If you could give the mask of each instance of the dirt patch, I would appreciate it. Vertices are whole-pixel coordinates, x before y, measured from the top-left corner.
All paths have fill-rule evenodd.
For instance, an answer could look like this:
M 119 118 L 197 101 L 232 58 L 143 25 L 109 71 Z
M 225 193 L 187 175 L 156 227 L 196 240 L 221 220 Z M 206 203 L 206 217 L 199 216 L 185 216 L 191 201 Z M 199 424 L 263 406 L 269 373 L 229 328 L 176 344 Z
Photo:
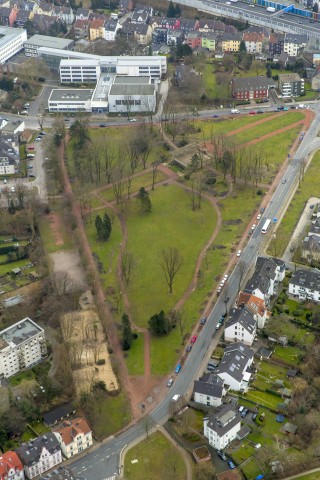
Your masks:
M 64 242 L 63 237 L 61 233 L 61 229 L 63 228 L 60 215 L 56 213 L 51 213 L 47 216 L 49 216 L 50 225 L 50 229 L 54 238 L 56 246 L 60 246 L 64 244 Z
M 75 289 L 83 289 L 87 291 L 88 287 L 86 279 L 86 275 L 81 262 L 80 256 L 78 252 L 74 250 L 68 250 L 49 254 L 53 262 L 53 270 L 56 272 L 65 272 L 69 274 L 74 283 Z
M 81 312 L 67 313 L 62 320 L 62 333 L 65 341 L 69 346 L 68 350 L 73 367 L 73 372 L 76 390 L 79 396 L 81 392 L 90 392 L 93 384 L 98 381 L 104 381 L 108 390 L 119 390 L 117 379 L 113 371 L 105 337 L 98 314 L 96 309 L 90 309 Z M 103 360 L 106 363 L 101 365 L 96 364 Z

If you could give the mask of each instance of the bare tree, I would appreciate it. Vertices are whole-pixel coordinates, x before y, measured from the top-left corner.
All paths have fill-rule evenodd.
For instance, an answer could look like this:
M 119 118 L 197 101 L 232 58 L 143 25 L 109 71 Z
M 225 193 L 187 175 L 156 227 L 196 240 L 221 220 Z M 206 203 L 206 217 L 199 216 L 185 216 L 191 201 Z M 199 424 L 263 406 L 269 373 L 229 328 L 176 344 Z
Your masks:
M 202 183 L 201 176 L 197 176 L 194 178 L 192 178 L 191 187 L 187 190 L 191 205 L 192 210 L 196 210 L 201 208 L 202 198 Z
M 161 163 L 161 161 L 154 161 L 152 164 L 152 190 L 154 190 L 156 179 L 158 171 L 158 168 Z
M 147 439 L 149 438 L 150 431 L 152 430 L 154 426 L 154 422 L 151 416 L 147 414 L 142 418 L 142 424 L 144 429 L 146 433 Z
M 116 199 L 116 202 L 117 204 L 122 203 L 124 191 L 125 189 L 125 181 L 122 176 L 118 177 L 119 176 L 112 178 L 112 186 L 114 195 Z
M 221 297 L 222 297 L 223 302 L 225 305 L 225 314 L 227 317 L 228 311 L 228 303 L 230 299 L 230 297 L 229 286 L 226 284 L 223 289 Z
M 169 293 L 173 293 L 173 285 L 175 278 L 177 274 L 181 268 L 183 261 L 183 257 L 180 252 L 176 247 L 169 247 L 161 251 L 159 255 L 159 263 L 164 274 L 167 283 L 169 288 Z
M 132 270 L 133 264 L 133 254 L 127 250 L 126 250 L 122 252 L 121 265 L 121 272 L 124 279 L 127 285 L 129 285 Z
M 172 310 L 169 315 L 169 316 L 171 323 L 177 325 L 180 331 L 181 339 L 181 343 L 183 346 L 184 341 L 184 337 L 185 331 L 187 324 L 187 318 L 183 311 L 181 310 Z
M 238 292 L 240 292 L 241 288 L 241 286 L 242 280 L 248 268 L 247 264 L 242 260 L 240 260 L 238 264 L 237 269 L 239 273 L 239 279 Z

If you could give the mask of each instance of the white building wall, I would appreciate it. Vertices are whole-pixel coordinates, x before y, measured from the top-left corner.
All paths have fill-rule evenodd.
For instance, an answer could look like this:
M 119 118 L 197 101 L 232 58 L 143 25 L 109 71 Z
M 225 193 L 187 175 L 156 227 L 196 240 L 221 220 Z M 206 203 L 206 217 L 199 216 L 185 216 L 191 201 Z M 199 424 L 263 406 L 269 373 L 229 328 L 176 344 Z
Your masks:
M 55 466 L 62 462 L 62 457 L 61 450 L 53 454 L 52 454 L 44 448 L 42 452 L 38 463 L 30 467 L 25 466 L 25 471 L 27 478 L 31 479 L 49 470 Z
M 231 442 L 235 439 L 241 427 L 241 422 L 238 423 L 233 427 L 224 435 L 220 437 L 217 433 L 207 426 L 207 421 L 204 421 L 204 436 L 209 439 L 208 440 L 210 445 L 211 446 L 217 450 L 222 450 Z
M 100 76 L 101 72 L 100 65 L 97 65 L 97 63 L 92 61 L 88 62 L 74 62 L 70 61 L 67 65 L 63 63 L 60 66 L 60 83 L 96 83 Z
M 218 376 L 224 380 L 226 385 L 229 385 L 231 390 L 238 391 L 240 390 L 241 386 L 241 381 L 238 381 L 225 372 L 221 373 L 219 373 Z
M 74 456 L 80 453 L 91 446 L 93 442 L 92 439 L 92 433 L 90 432 L 87 434 L 80 434 L 75 437 L 73 442 L 67 445 L 65 445 L 59 432 L 53 432 L 60 444 L 61 449 L 64 457 L 69 458 Z
M 196 392 L 194 394 L 194 401 L 201 404 L 209 406 L 216 407 L 220 406 L 222 403 L 222 398 L 215 397 L 211 396 L 209 396 Z
M 4 27 L 3 32 L 7 31 L 11 31 L 16 34 L 12 36 L 8 36 L 8 41 L 1 45 L 0 50 L 0 64 L 4 63 L 13 56 L 17 53 L 23 49 L 24 44 L 27 39 L 27 34 L 26 30 L 22 29 L 17 29 L 8 27 Z M 0 36 L 2 33 L 2 29 L 0 26 Z
M 235 324 L 225 328 L 224 337 L 226 342 L 240 342 L 240 341 L 249 346 L 251 346 L 255 337 L 256 333 L 256 329 L 254 330 L 252 334 L 246 330 L 240 323 L 236 323 L 238 324 Z
M 10 175 L 15 174 L 15 165 L 3 163 L 1 163 L 1 158 L 0 161 L 0 174 L 5 175 Z
M 109 95 L 109 112 L 114 113 L 141 113 L 146 111 L 150 111 L 154 112 L 156 108 L 156 94 L 152 95 L 134 95 L 130 96 L 124 95 Z M 132 103 L 127 107 L 127 102 Z
M 312 300 L 316 302 L 320 302 L 320 293 L 319 291 L 310 289 L 306 287 L 304 287 L 300 285 L 296 285 L 289 283 L 289 294 L 295 295 L 299 297 L 300 300 L 304 300 L 307 299 Z

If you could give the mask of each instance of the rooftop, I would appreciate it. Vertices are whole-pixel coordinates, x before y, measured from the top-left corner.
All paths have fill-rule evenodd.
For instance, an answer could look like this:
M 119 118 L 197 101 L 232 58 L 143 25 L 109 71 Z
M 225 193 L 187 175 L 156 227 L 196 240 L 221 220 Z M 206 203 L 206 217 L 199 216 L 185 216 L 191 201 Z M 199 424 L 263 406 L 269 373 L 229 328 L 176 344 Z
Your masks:
M 2 341 L 0 347 L 3 348 L 3 342 L 8 345 L 12 344 L 15 346 L 20 344 L 33 337 L 38 334 L 43 332 L 43 329 L 34 322 L 28 317 L 0 332 L 0 337 Z
M 221 437 L 231 430 L 235 425 L 239 424 L 239 428 L 240 430 L 241 418 L 239 413 L 234 410 L 230 405 L 224 406 L 217 414 L 216 412 L 210 415 L 208 420 L 207 427 L 214 431 Z
M 290 277 L 289 283 L 295 285 L 299 286 L 303 288 L 311 289 L 313 290 L 320 291 L 320 272 L 318 271 L 306 270 L 297 270 L 297 271 L 293 273 L 291 279 Z
M 43 449 L 44 448 L 52 454 L 60 450 L 60 446 L 58 441 L 56 437 L 53 433 L 49 432 L 46 434 L 36 438 L 27 443 L 23 444 L 15 450 L 24 465 L 29 466 L 35 465 L 38 462 Z
M 62 102 L 62 101 L 66 102 L 71 101 L 86 101 L 91 100 L 91 99 L 93 95 L 93 90 L 91 89 L 53 89 L 51 94 L 49 98 L 49 102 L 58 101 Z
M 279 74 L 279 81 L 284 83 L 285 82 L 295 82 L 300 81 L 302 80 L 299 74 L 297 73 L 289 73 L 285 74 Z
M 226 323 L 226 328 L 227 328 L 239 323 L 241 326 L 251 334 L 255 333 L 256 327 L 256 321 L 253 315 L 249 310 L 242 308 L 234 308 L 229 311 L 230 316 Z
M 150 77 L 146 76 L 141 77 L 133 76 L 125 76 L 117 75 L 114 80 L 114 85 L 123 84 L 150 84 Z
M 0 26 L 0 48 L 4 47 L 4 46 L 8 41 L 20 35 L 25 31 L 24 29 L 14 28 L 4 26 Z
M 25 45 L 30 45 L 36 47 L 46 47 L 58 49 L 62 49 L 63 50 L 73 46 L 73 40 L 61 38 L 36 34 L 31 37 L 25 42 Z
M 112 85 L 109 95 L 122 95 L 126 96 L 139 95 L 154 95 L 155 89 L 155 88 L 154 84 L 149 84 L 145 85 L 141 84 L 120 84 L 116 85 Z

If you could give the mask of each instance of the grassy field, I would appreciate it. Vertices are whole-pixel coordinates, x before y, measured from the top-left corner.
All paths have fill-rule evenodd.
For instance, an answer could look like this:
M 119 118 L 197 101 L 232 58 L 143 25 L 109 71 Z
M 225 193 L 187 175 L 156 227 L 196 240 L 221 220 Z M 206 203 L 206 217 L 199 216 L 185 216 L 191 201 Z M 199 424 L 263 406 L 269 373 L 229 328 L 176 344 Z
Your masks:
M 94 432 L 95 437 L 99 440 L 104 439 L 124 428 L 131 419 L 128 403 L 126 397 L 121 394 L 115 397 L 108 396 L 91 403 L 89 419 Z
M 277 230 L 277 236 L 276 240 L 272 240 L 268 249 L 268 253 L 273 252 L 275 247 L 273 242 L 277 242 L 278 257 L 282 255 L 287 245 L 298 222 L 307 201 L 311 196 L 320 196 L 320 186 L 318 178 L 318 174 L 320 166 L 320 152 L 317 152 L 314 156 L 310 165 L 305 174 L 303 179 L 292 200 Z
M 281 346 L 277 345 L 274 349 L 273 358 L 279 358 L 279 359 L 284 361 L 291 365 L 298 366 L 300 362 L 298 361 L 301 359 L 305 356 L 306 352 L 298 347 L 294 346 L 288 346 L 285 348 Z
M 176 449 L 172 445 L 170 441 L 166 439 L 163 435 L 157 432 L 144 441 L 135 446 L 127 452 L 125 457 L 124 474 L 126 480 L 151 480 L 166 479 L 185 480 L 186 476 L 186 468 L 183 459 Z M 133 459 L 138 461 L 132 464 Z
M 20 268 L 25 265 L 31 262 L 30 261 L 29 259 L 22 259 L 24 260 L 19 260 L 17 261 L 4 264 L 1 264 L 0 262 L 0 276 L 7 274 L 5 273 L 9 273 L 15 268 Z M 17 277 L 16 280 L 19 281 L 19 277 Z
M 131 347 L 129 352 L 125 352 L 124 356 L 126 361 L 127 368 L 130 375 L 144 375 L 144 339 L 143 334 L 139 333 L 138 338 L 133 340 Z
M 62 216 L 61 212 L 56 212 L 59 217 L 59 240 L 61 239 L 62 243 L 59 241 L 56 241 L 55 235 L 52 229 L 52 219 L 47 215 L 42 217 L 40 223 L 40 232 L 43 245 L 45 252 L 48 254 L 54 253 L 59 251 L 73 248 L 73 243 L 72 238 L 65 228 L 63 224 Z
M 248 480 L 255 480 L 255 479 L 258 475 L 262 473 L 262 471 L 258 463 L 255 458 L 252 458 L 250 462 L 249 462 L 242 468 L 241 469 L 244 474 L 245 474 L 245 478 Z

